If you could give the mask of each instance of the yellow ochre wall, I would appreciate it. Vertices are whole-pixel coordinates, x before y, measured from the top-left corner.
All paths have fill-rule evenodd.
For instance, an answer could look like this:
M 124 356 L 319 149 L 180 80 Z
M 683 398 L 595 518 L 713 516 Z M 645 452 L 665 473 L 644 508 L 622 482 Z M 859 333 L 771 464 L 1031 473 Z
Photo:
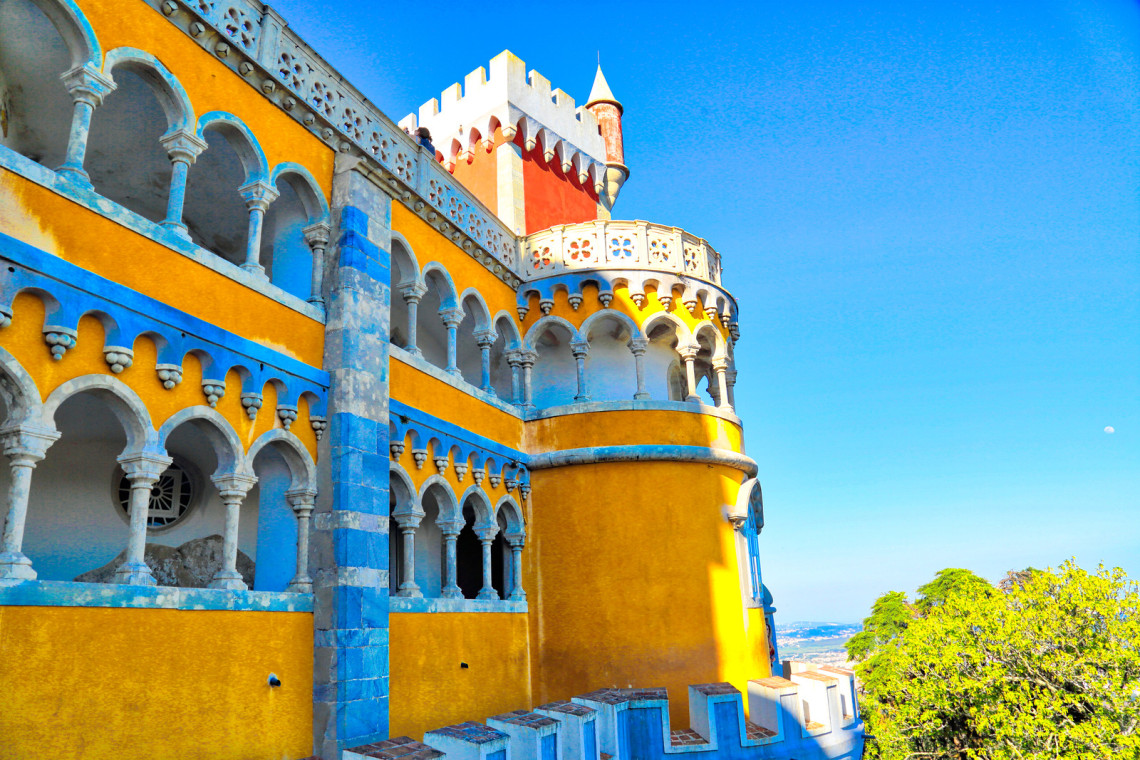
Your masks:
M 424 731 L 469 720 L 483 720 L 489 716 L 533 705 L 530 692 L 527 615 L 519 613 L 393 613 L 390 618 L 390 736 L 409 735 L 421 740 Z
M 744 612 L 733 532 L 721 505 L 734 501 L 742 474 L 720 465 L 639 462 L 574 466 L 533 472 L 533 499 L 535 503 L 526 556 L 531 569 L 528 587 L 534 666 L 534 697 L 539 702 L 571 697 L 600 687 L 667 687 L 669 695 L 673 725 L 688 726 L 687 686 L 693 684 L 727 680 L 743 691 L 747 680 L 770 675 L 762 615 Z
M 627 462 L 563 467 L 533 471 L 528 545 L 523 555 L 531 621 L 533 690 L 536 703 L 564 698 L 605 686 L 668 687 L 674 725 L 687 726 L 687 686 L 712 681 L 730 681 L 743 691 L 747 680 L 770 675 L 762 613 L 744 608 L 734 533 L 724 514 L 727 506 L 735 503 L 743 473 L 728 466 L 680 462 Z M 741 428 L 716 416 L 670 411 L 615 411 L 565 415 L 527 423 L 528 450 L 531 454 L 589 446 L 659 444 L 698 446 L 741 451 Z
M 282 760 L 309 757 L 312 747 L 312 617 L 309 613 L 58 607 L 0 607 L 0 757 L 17 759 L 142 758 L 152 760 L 245 760 L 252 757 Z M 276 674 L 283 684 L 273 689 L 267 683 L 270 672 Z

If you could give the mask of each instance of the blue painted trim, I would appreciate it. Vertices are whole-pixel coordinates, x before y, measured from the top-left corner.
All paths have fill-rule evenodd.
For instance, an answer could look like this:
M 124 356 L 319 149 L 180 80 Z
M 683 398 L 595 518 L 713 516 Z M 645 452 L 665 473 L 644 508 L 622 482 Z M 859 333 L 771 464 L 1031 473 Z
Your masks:
M 390 613 L 527 613 L 528 607 L 527 602 L 516 602 L 501 600 L 452 599 L 436 598 L 409 598 L 392 596 L 389 601 Z
M 126 586 L 122 585 L 32 580 L 8 586 L 0 586 L 0 606 L 92 607 L 115 608 L 175 609 L 196 611 L 217 610 L 297 612 L 313 612 L 313 598 L 311 594 L 253 591 L 231 591 L 216 589 Z
M 57 300 L 59 304 L 48 304 L 45 324 L 76 329 L 81 315 L 94 311 L 110 316 L 105 344 L 131 347 L 140 335 L 150 333 L 162 338 L 163 343 L 158 346 L 158 362 L 181 365 L 185 354 L 195 350 L 203 351 L 210 359 L 203 363 L 203 379 L 222 379 L 230 369 L 240 365 L 248 371 L 245 391 L 259 392 L 270 379 L 281 379 L 287 387 L 278 403 L 294 405 L 302 392 L 312 392 L 320 400 L 311 407 L 314 414 L 323 413 L 329 382 L 328 373 L 250 340 L 231 333 L 124 286 L 99 276 L 0 232 L 0 257 L 20 267 L 11 272 L 0 269 L 0 307 L 10 310 L 12 301 L 20 290 L 30 288 L 43 290 Z
M 389 416 L 406 418 L 411 425 L 431 430 L 440 434 L 444 437 L 453 439 L 457 442 L 468 444 L 468 448 L 474 447 L 488 452 L 502 459 L 526 464 L 528 457 L 525 453 L 511 448 L 485 437 L 469 431 L 459 426 L 412 407 L 395 399 L 389 399 Z
M 189 241 L 160 224 L 151 221 L 99 195 L 93 191 L 63 179 L 59 175 L 4 146 L 0 146 L 0 168 L 8 170 L 132 231 L 242 285 L 259 294 L 319 322 L 324 323 L 324 310 L 274 285 L 263 277 L 246 272 L 220 256 Z
M 624 445 L 570 449 L 532 456 L 529 463 L 531 471 L 566 466 L 624 462 L 674 462 L 724 465 L 741 471 L 748 477 L 755 477 L 758 471 L 757 463 L 746 455 L 729 450 L 695 446 L 675 445 Z

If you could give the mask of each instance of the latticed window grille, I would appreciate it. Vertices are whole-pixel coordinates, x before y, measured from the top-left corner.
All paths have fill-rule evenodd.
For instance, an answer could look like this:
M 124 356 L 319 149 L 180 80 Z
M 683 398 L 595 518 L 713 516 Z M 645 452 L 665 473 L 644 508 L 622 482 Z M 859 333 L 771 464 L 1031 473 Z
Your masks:
M 185 517 L 193 503 L 195 492 L 194 480 L 185 469 L 175 463 L 164 471 L 160 478 L 151 488 L 147 524 L 148 528 L 163 528 L 172 525 Z M 131 486 L 129 479 L 125 475 L 121 478 L 118 488 L 118 496 L 119 508 L 128 515 Z

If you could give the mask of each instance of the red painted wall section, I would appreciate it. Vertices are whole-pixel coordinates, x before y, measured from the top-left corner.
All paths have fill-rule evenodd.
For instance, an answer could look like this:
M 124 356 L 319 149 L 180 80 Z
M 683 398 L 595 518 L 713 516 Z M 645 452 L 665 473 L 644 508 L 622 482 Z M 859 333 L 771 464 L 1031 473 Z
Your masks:
M 453 176 L 470 191 L 489 209 L 494 213 L 498 210 L 497 189 L 497 161 L 494 149 L 488 154 L 480 141 L 473 149 L 473 157 L 470 163 L 457 158 Z M 504 141 L 500 130 L 496 129 L 494 136 L 494 143 L 496 147 Z
M 563 173 L 557 157 L 549 164 L 545 161 L 541 147 L 536 145 L 535 150 L 523 152 L 523 172 L 526 215 L 526 233 L 530 233 L 559 224 L 577 223 L 597 219 L 597 197 L 592 187 L 584 188 L 578 183 L 576 174 L 569 176 Z M 521 143 L 521 134 L 516 138 L 516 143 Z

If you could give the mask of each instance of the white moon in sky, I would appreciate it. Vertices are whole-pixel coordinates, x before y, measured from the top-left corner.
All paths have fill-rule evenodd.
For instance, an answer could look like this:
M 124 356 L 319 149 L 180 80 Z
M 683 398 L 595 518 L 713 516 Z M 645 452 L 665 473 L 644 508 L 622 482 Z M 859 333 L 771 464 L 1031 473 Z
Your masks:
M 1106 426 L 1103 431 L 1107 434 L 1113 434 L 1115 431 L 1114 427 L 1110 426 Z

